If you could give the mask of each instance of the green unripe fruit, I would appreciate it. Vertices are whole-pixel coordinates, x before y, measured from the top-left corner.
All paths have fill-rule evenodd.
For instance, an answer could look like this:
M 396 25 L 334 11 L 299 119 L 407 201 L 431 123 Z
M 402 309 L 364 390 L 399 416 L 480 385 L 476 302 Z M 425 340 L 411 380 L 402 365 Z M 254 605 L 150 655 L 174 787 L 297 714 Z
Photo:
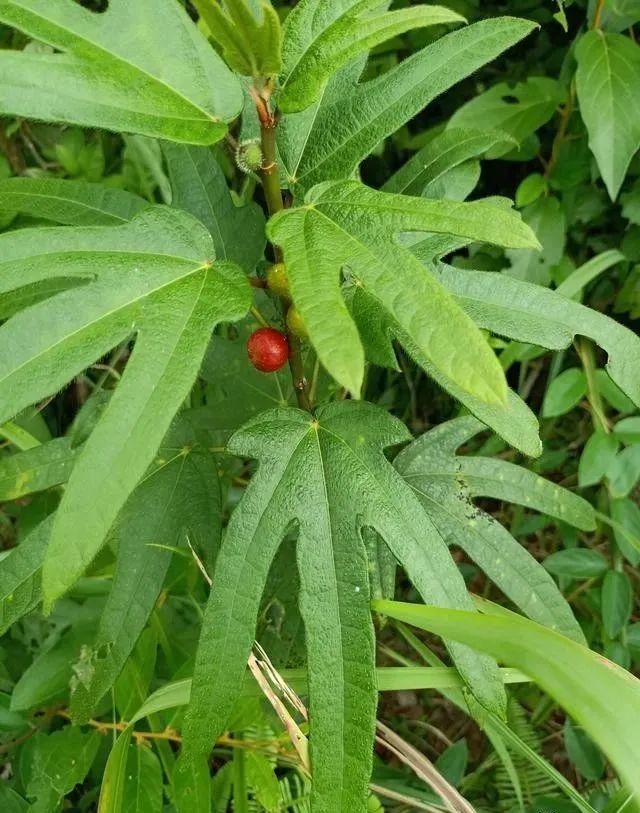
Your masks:
M 299 338 L 305 339 L 309 336 L 305 326 L 304 321 L 299 311 L 294 304 L 292 305 L 287 312 L 286 321 L 287 327 L 290 333 Z
M 289 299 L 290 295 L 288 280 L 284 263 L 277 263 L 269 268 L 266 276 L 268 288 L 278 296 Z
M 248 140 L 241 143 L 238 147 L 236 153 L 236 162 L 238 166 L 243 172 L 248 173 L 257 171 L 262 168 L 263 158 L 262 150 L 259 142 L 255 140 Z

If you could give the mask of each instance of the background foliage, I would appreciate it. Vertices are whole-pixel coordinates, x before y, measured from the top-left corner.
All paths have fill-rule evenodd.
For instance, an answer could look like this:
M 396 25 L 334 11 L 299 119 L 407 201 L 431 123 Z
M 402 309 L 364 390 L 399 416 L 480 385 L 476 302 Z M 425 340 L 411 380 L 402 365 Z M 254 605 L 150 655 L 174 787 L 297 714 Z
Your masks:
M 300 3 L 282 32 L 293 3 L 181 3 L 175 0 L 0 0 L 0 750 L 0 810 L 21 811 L 299 811 L 418 810 L 633 813 L 637 779 L 640 637 L 638 569 L 640 558 L 640 188 L 640 3 L 633 0 L 410 3 Z M 249 366 L 245 340 L 263 320 L 284 329 L 279 300 L 263 287 L 267 268 L 282 253 L 308 339 L 293 341 L 299 367 L 265 376 Z M 248 172 L 235 148 L 260 136 L 260 76 L 280 75 L 277 147 L 262 127 L 263 170 Z M 287 208 L 279 213 L 267 175 L 277 159 Z M 300 696 L 282 709 L 282 681 Z M 319 405 L 312 422 L 292 406 Z

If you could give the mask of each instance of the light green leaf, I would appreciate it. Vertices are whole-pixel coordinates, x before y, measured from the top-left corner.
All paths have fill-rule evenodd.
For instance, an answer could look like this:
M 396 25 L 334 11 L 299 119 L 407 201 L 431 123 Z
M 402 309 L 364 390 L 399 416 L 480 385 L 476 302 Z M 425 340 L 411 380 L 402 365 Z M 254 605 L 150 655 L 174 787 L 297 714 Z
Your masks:
M 72 585 L 92 560 L 125 501 L 150 464 L 170 424 L 196 378 L 212 330 L 217 322 L 238 319 L 247 311 L 250 301 L 249 285 L 237 267 L 215 262 L 212 240 L 202 225 L 186 214 L 156 206 L 139 214 L 131 223 L 120 227 L 12 231 L 0 237 L 0 291 L 59 278 L 85 282 L 14 316 L 0 328 L 0 424 L 34 402 L 53 393 L 112 348 L 138 333 L 135 348 L 122 378 L 103 415 L 79 455 L 56 518 L 42 577 L 47 608 Z
M 232 200 L 223 172 L 210 149 L 173 144 L 165 141 L 162 147 L 167 163 L 173 196 L 172 205 L 190 213 L 204 224 L 212 236 L 217 257 L 237 263 L 248 273 L 252 272 L 263 255 L 266 240 L 264 231 L 265 219 L 261 208 L 255 202 L 244 206 L 235 206 Z
M 640 795 L 640 776 L 637 770 L 637 754 L 640 747 L 640 681 L 616 664 L 551 630 L 504 610 L 498 615 L 485 615 L 384 601 L 374 602 L 374 610 L 446 637 L 454 637 L 526 672 L 578 722 L 607 755 L 631 791 Z
M 224 9 L 217 0 L 194 0 L 194 4 L 206 26 L 212 39 L 221 47 L 225 60 L 232 69 L 242 75 L 256 77 L 268 77 L 279 73 L 281 65 L 281 40 L 282 36 L 279 15 L 268 0 L 261 0 L 251 3 L 246 0 L 235 0 L 225 3 Z M 259 13 L 254 15 L 254 9 Z
M 438 269 L 438 278 L 479 326 L 510 338 L 552 349 L 562 349 L 569 346 L 575 335 L 582 335 L 592 339 L 608 353 L 607 373 L 620 388 L 640 407 L 640 338 L 634 333 L 603 314 L 585 307 L 543 287 L 519 281 L 498 273 L 471 271 L 440 265 Z
M 278 813 L 282 808 L 282 796 L 279 783 L 274 771 L 274 766 L 267 756 L 257 752 L 247 752 L 245 756 L 245 768 L 247 781 L 256 799 L 267 813 Z
M 436 25 L 465 22 L 464 17 L 444 7 L 422 5 L 390 11 L 380 7 L 380 0 L 353 0 L 341 9 L 339 14 L 332 13 L 324 29 L 315 24 L 312 41 L 308 36 L 309 28 L 318 12 L 318 0 L 302 0 L 288 16 L 285 28 L 281 87 L 278 97 L 278 105 L 286 113 L 299 111 L 308 107 L 317 100 L 330 77 L 358 54 L 412 29 Z
M 115 742 L 109 754 L 105 768 L 101 785 L 98 807 L 98 813 L 128 813 L 123 807 L 123 801 L 127 777 L 127 770 L 130 749 L 138 746 L 131 745 L 132 730 L 130 726 L 121 733 Z
M 209 144 L 222 138 L 227 129 L 225 124 L 240 113 L 243 102 L 241 86 L 190 20 L 185 10 L 173 0 L 111 0 L 104 14 L 92 13 L 71 0 L 0 0 L 0 21 L 48 44 L 62 54 L 0 51 L 0 113 L 142 134 L 190 143 Z
M 80 649 L 81 636 L 88 634 L 87 622 L 83 621 L 64 633 L 54 644 L 38 653 L 30 665 L 22 673 L 13 690 L 11 698 L 11 710 L 23 711 L 58 702 L 67 697 L 72 676 L 72 665 Z M 91 616 L 92 623 L 96 621 L 95 612 Z
M 136 214 L 150 205 L 146 200 L 124 190 L 108 188 L 103 185 L 74 181 L 49 178 L 12 178 L 0 182 L 0 208 L 65 225 L 84 226 L 97 225 L 120 225 L 132 219 Z
M 27 495 L 59 485 L 67 481 L 73 466 L 78 451 L 73 449 L 70 438 L 59 438 L 20 453 L 0 458 L 0 500 L 15 500 Z
M 122 802 L 121 807 L 122 813 L 161 813 L 163 805 L 162 778 L 162 771 L 158 758 L 151 748 L 141 745 L 129 745 L 123 785 Z M 113 809 L 108 813 L 116 813 Z
M 578 484 L 581 489 L 599 483 L 606 474 L 618 452 L 619 443 L 614 435 L 596 431 L 589 439 L 585 445 L 580 458 L 578 469 Z
M 640 444 L 636 444 L 623 449 L 611 462 L 606 474 L 611 495 L 614 499 L 625 497 L 630 493 L 640 478 Z
M 485 497 L 517 503 L 558 518 L 584 529 L 593 529 L 595 525 L 593 510 L 587 502 L 530 471 L 502 460 L 473 456 L 456 456 L 456 449 L 485 428 L 480 422 L 469 416 L 444 423 L 421 436 L 399 454 L 394 464 L 410 486 L 416 491 L 425 510 L 447 543 L 461 547 L 511 600 L 533 619 L 581 642 L 584 638 L 569 606 L 551 578 L 537 561 L 492 517 L 477 508 L 473 502 L 473 497 Z
M 290 171 L 289 182 L 305 190 L 322 180 L 350 178 L 358 165 L 385 137 L 398 129 L 438 96 L 526 36 L 534 27 L 534 23 L 509 17 L 502 17 L 479 22 L 449 34 L 428 46 L 378 78 L 356 85 L 357 75 L 346 77 L 339 94 L 333 94 L 331 102 L 320 106 L 308 116 L 313 119 L 309 128 L 305 118 L 306 138 L 301 156 L 284 162 Z M 345 5 L 332 4 L 322 11 L 324 25 L 325 16 L 335 17 Z
M 546 181 L 543 175 L 539 173 L 534 173 L 529 175 L 519 184 L 515 194 L 515 203 L 518 208 L 523 208 L 533 203 L 537 200 L 545 193 L 546 187 Z
M 307 637 L 314 795 L 320 810 L 363 810 L 370 770 L 375 718 L 376 693 L 373 653 L 373 631 L 369 614 L 368 560 L 358 527 L 371 526 L 381 535 L 418 590 L 443 606 L 470 606 L 463 581 L 442 540 L 415 497 L 383 455 L 381 448 L 407 440 L 406 428 L 385 412 L 369 404 L 351 402 L 335 403 L 318 411 L 315 419 L 298 410 L 274 410 L 247 424 L 232 440 L 228 448 L 238 455 L 259 457 L 260 466 L 230 522 L 217 562 L 213 588 L 205 615 L 195 670 L 191 702 L 184 729 L 185 760 L 202 759 L 226 724 L 240 685 L 254 636 L 259 607 L 269 568 L 280 542 L 294 522 L 298 529 L 297 549 L 301 581 L 301 607 Z M 452 649 L 457 666 L 482 703 L 500 714 L 503 702 L 501 680 L 490 661 L 479 659 L 469 649 Z
M 568 298 L 575 298 L 580 299 L 580 295 L 586 286 L 605 271 L 626 259 L 622 253 L 615 249 L 611 249 L 600 253 L 582 265 L 574 271 L 557 287 L 556 292 Z
M 513 85 L 505 82 L 495 85 L 488 90 L 476 96 L 457 110 L 449 120 L 446 129 L 463 128 L 488 128 L 501 131 L 512 138 L 517 144 L 521 144 L 552 117 L 563 97 L 562 86 L 554 79 L 543 77 L 533 77 Z M 513 149 L 513 145 L 499 144 L 487 153 L 489 158 L 500 158 Z
M 31 774 L 26 790 L 26 795 L 35 800 L 29 810 L 35 813 L 49 813 L 56 810 L 63 797 L 74 789 L 76 785 L 83 781 L 93 762 L 100 744 L 100 735 L 95 731 L 84 733 L 75 727 L 68 726 L 51 734 L 36 733 L 32 755 Z
M 42 601 L 41 582 L 41 569 L 49 539 L 54 517 L 49 517 L 39 524 L 34 530 L 0 561 L 0 634 L 4 634 L 8 628 L 24 615 L 34 609 Z
M 632 416 L 634 417 L 624 418 L 617 422 L 613 429 L 614 436 L 626 445 L 640 444 L 640 416 Z
M 200 447 L 194 434 L 184 419 L 170 431 L 151 468 L 128 500 L 117 520 L 111 537 L 118 542 L 118 557 L 112 588 L 103 611 L 97 633 L 75 668 L 76 686 L 71 699 L 71 712 L 76 722 L 86 722 L 103 696 L 111 687 L 130 655 L 156 604 L 171 558 L 170 548 L 184 543 L 187 537 L 196 550 L 205 551 L 207 560 L 212 561 L 219 544 L 221 529 L 221 497 L 216 464 L 213 456 Z
M 586 395 L 587 386 L 586 377 L 583 370 L 578 368 L 570 368 L 562 372 L 552 380 L 545 394 L 542 409 L 542 417 L 549 418 L 563 415 L 572 410 L 582 399 Z
M 507 400 L 505 405 L 488 404 L 466 392 L 445 375 L 411 342 L 404 337 L 405 348 L 418 364 L 441 386 L 465 406 L 486 425 L 490 427 L 511 445 L 531 457 L 538 457 L 542 451 L 542 446 L 538 433 L 538 422 L 536 416 L 511 389 L 507 389 Z M 364 345 L 368 361 L 397 370 L 395 351 L 392 342 L 396 335 L 396 331 L 378 301 L 359 285 L 345 288 L 347 301 Z
M 589 135 L 589 145 L 595 157 L 603 179 L 612 200 L 616 198 L 632 158 L 640 147 L 640 97 L 637 78 L 640 72 L 640 48 L 631 38 L 618 34 L 607 33 L 597 30 L 586 33 L 579 40 L 576 49 L 577 68 L 576 85 L 581 114 Z
M 596 551 L 583 548 L 574 548 L 554 553 L 544 559 L 544 567 L 551 573 L 559 577 L 566 577 L 574 579 L 584 579 L 597 578 L 605 573 L 608 568 L 606 559 Z
M 498 145 L 514 145 L 513 141 L 504 133 L 497 131 L 475 129 L 450 129 L 437 136 L 422 148 L 393 175 L 389 179 L 381 188 L 386 192 L 427 197 L 438 197 L 430 193 L 430 188 L 444 178 L 451 170 L 464 164 L 473 158 L 484 155 Z
M 460 312 L 410 252 L 393 240 L 399 232 L 422 231 L 464 235 L 489 242 L 523 247 L 537 244 L 528 229 L 513 214 L 488 203 L 458 203 L 411 198 L 374 191 L 356 181 L 322 184 L 307 194 L 305 206 L 284 211 L 268 222 L 269 237 L 284 250 L 292 296 L 303 318 L 311 340 L 327 370 L 352 393 L 359 394 L 363 377 L 364 355 L 358 334 L 340 291 L 340 271 L 346 267 L 356 282 L 377 299 L 393 324 L 401 341 L 405 337 L 458 387 L 489 403 L 503 403 L 507 395 L 503 372 L 484 338 Z
M 612 639 L 616 638 L 628 623 L 631 615 L 634 599 L 632 585 L 626 573 L 610 570 L 605 575 L 602 585 L 602 623 L 607 636 Z

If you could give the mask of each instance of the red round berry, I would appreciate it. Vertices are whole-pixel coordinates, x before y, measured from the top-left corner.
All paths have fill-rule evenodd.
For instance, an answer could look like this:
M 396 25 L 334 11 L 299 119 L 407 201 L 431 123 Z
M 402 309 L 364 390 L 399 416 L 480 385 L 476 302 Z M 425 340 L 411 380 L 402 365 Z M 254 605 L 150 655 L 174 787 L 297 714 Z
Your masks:
M 287 363 L 289 356 L 289 346 L 286 336 L 278 330 L 271 328 L 260 328 L 250 335 L 247 344 L 248 356 L 253 366 L 261 372 L 274 372 L 280 369 Z

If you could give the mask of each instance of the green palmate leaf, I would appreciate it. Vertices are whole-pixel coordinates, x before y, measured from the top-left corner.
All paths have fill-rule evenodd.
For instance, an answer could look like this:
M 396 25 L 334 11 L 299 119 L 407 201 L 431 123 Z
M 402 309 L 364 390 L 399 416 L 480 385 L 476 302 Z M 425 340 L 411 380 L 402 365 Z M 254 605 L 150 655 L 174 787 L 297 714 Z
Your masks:
M 184 420 L 171 430 L 164 442 L 153 465 L 129 499 L 118 518 L 111 537 L 117 542 L 119 553 L 112 588 L 103 611 L 95 640 L 90 640 L 75 668 L 75 688 L 72 694 L 71 711 L 75 721 L 86 722 L 103 696 L 111 687 L 124 666 L 158 599 L 172 555 L 170 548 L 183 544 L 186 539 L 209 561 L 213 561 L 221 534 L 221 497 L 215 458 L 199 446 L 195 434 Z
M 640 794 L 640 776 L 637 770 L 637 754 L 640 747 L 640 681 L 612 662 L 555 632 L 503 609 L 499 615 L 483 615 L 386 601 L 374 602 L 375 610 L 445 637 L 451 637 L 485 651 L 500 660 L 522 669 L 558 702 L 579 723 L 610 759 L 634 793 Z
M 41 584 L 41 568 L 51 531 L 53 518 L 49 517 L 41 523 L 14 549 L 4 556 L 0 562 L 0 634 L 2 634 L 14 623 L 37 606 L 42 599 Z
M 148 201 L 124 190 L 113 189 L 97 184 L 49 178 L 34 179 L 30 178 L 12 178 L 0 182 L 0 210 L 6 210 L 24 214 L 40 219 L 49 220 L 62 225 L 86 226 L 95 225 L 120 225 L 130 220 L 140 211 L 149 206 Z
M 194 0 L 194 5 L 204 21 L 212 38 L 221 48 L 227 64 L 236 72 L 246 76 L 265 77 L 278 74 L 281 66 L 281 28 L 278 14 L 268 0 L 260 0 L 252 3 L 247 0 L 226 0 L 223 7 L 218 0 Z M 251 6 L 259 11 L 259 16 L 255 15 Z
M 321 184 L 308 193 L 303 206 L 280 213 L 267 224 L 270 238 L 283 249 L 292 295 L 322 363 L 338 382 L 357 395 L 363 380 L 364 353 L 357 331 L 340 291 L 340 272 L 347 269 L 354 280 L 379 301 L 401 340 L 413 343 L 443 374 L 461 389 L 488 403 L 503 403 L 507 397 L 503 372 L 483 337 L 409 251 L 396 242 L 397 233 L 412 231 L 440 232 L 516 247 L 536 246 L 536 241 L 529 229 L 512 213 L 485 202 L 459 203 L 411 198 L 374 191 L 355 181 Z
M 308 147 L 310 141 L 316 137 L 315 130 L 317 119 L 321 110 L 340 99 L 346 93 L 351 93 L 367 61 L 367 55 L 363 54 L 348 64 L 330 78 L 319 100 L 307 109 L 298 113 L 283 116 L 278 126 L 277 135 L 278 152 L 282 165 L 282 180 L 289 182 L 297 177 L 298 169 Z M 338 9 L 337 3 L 319 5 L 319 14 Z M 304 188 L 299 193 L 303 194 Z
M 471 159 L 485 154 L 497 146 L 514 146 L 516 142 L 504 133 L 477 129 L 451 129 L 437 136 L 420 150 L 383 185 L 383 191 L 393 193 L 434 197 L 430 192 L 433 187 L 455 168 L 463 165 Z
M 137 334 L 136 345 L 124 375 L 97 426 L 79 455 L 55 521 L 43 579 L 46 606 L 66 591 L 81 574 L 100 547 L 117 514 L 148 466 L 196 377 L 213 327 L 219 321 L 241 318 L 250 304 L 249 287 L 238 267 L 216 262 L 211 237 L 197 221 L 183 213 L 159 207 L 144 211 L 126 226 L 77 229 L 24 230 L 0 236 L 0 290 L 10 290 L 62 278 L 75 282 L 76 286 L 14 316 L 0 328 L 0 424 L 30 404 L 55 392 L 106 352 Z
M 445 375 L 413 344 L 403 337 L 406 349 L 424 370 L 486 425 L 490 427 L 511 445 L 531 457 L 538 457 L 542 451 L 542 446 L 538 433 L 538 422 L 536 416 L 512 390 L 507 390 L 507 400 L 505 405 L 488 404 L 466 392 Z M 359 287 L 353 286 L 346 290 L 348 303 L 366 349 L 367 358 L 374 363 L 393 368 L 397 367 L 392 341 L 397 333 L 378 301 Z
M 231 452 L 259 458 L 260 466 L 231 520 L 216 565 L 213 588 L 204 619 L 193 684 L 191 704 L 184 727 L 185 760 L 205 757 L 217 735 L 224 729 L 238 691 L 255 632 L 258 611 L 269 568 L 280 543 L 293 524 L 298 528 L 297 552 L 301 583 L 301 609 L 306 631 L 311 719 L 311 750 L 316 811 L 363 810 L 371 765 L 376 699 L 372 627 L 369 612 L 368 560 L 359 529 L 370 526 L 383 538 L 420 593 L 443 606 L 470 606 L 464 583 L 441 538 L 413 494 L 384 457 L 382 448 L 409 439 L 403 424 L 370 404 L 345 401 L 320 410 L 315 419 L 298 410 L 274 410 L 247 424 L 229 443 Z M 502 681 L 491 662 L 479 658 L 468 649 L 452 649 L 461 673 L 485 706 L 500 713 L 503 708 Z
M 239 207 L 234 205 L 222 170 L 209 149 L 166 143 L 162 147 L 167 162 L 172 191 L 172 205 L 190 213 L 204 224 L 212 236 L 217 257 L 235 262 L 247 272 L 251 272 L 263 255 L 265 243 L 264 216 L 260 207 L 254 203 Z
M 291 139 L 287 138 L 281 148 L 290 183 L 304 190 L 322 180 L 347 178 L 380 141 L 403 125 L 435 98 L 527 35 L 535 27 L 532 22 L 504 17 L 480 22 L 449 34 L 410 57 L 381 77 L 356 85 L 358 66 L 341 77 L 324 103 L 309 113 L 298 114 L 302 119 L 289 127 L 302 130 L 307 136 L 303 139 L 294 139 L 296 150 L 292 155 Z M 320 13 L 325 27 L 348 5 L 344 3 L 320 4 Z
M 449 120 L 447 129 L 464 128 L 491 128 L 502 132 L 520 144 L 552 117 L 563 97 L 562 86 L 554 79 L 539 77 L 534 77 L 516 84 L 500 83 L 474 98 L 458 109 Z M 488 158 L 501 157 L 513 149 L 513 144 L 495 144 L 488 152 Z
M 437 273 L 438 279 L 479 326 L 513 339 L 557 350 L 568 347 L 575 335 L 588 336 L 608 353 L 607 372 L 620 389 L 636 404 L 640 406 L 640 339 L 631 331 L 601 313 L 583 306 L 543 287 L 510 278 L 502 274 L 465 270 L 441 265 Z
M 287 18 L 283 52 L 283 74 L 278 103 L 284 112 L 294 112 L 302 110 L 314 103 L 320 95 L 330 76 L 360 53 L 411 29 L 443 24 L 465 22 L 464 18 L 449 9 L 439 6 L 419 6 L 390 12 L 381 7 L 380 0 L 353 0 L 330 13 L 324 28 L 313 22 L 318 12 L 319 0 L 302 0 Z M 310 27 L 314 38 L 309 39 Z
M 74 449 L 70 438 L 59 438 L 17 454 L 0 458 L 0 501 L 12 500 L 59 485 L 67 481 L 79 450 Z
M 0 113 L 143 134 L 189 143 L 210 144 L 222 138 L 227 129 L 225 124 L 240 113 L 243 102 L 241 86 L 190 20 L 185 10 L 173 0 L 110 0 L 108 8 L 103 14 L 92 13 L 71 0 L 0 0 L 0 21 L 46 43 L 62 53 L 34 53 L 0 52 Z
M 498 459 L 455 455 L 455 450 L 485 427 L 472 417 L 463 417 L 443 424 L 420 437 L 398 455 L 394 465 L 418 495 L 425 510 L 447 543 L 461 547 L 487 574 L 502 591 L 532 619 L 551 627 L 580 642 L 585 639 L 567 603 L 551 578 L 525 548 L 518 543 L 502 525 L 474 505 L 471 499 L 482 496 L 515 503 L 537 510 L 586 530 L 595 529 L 594 509 L 587 502 L 526 469 Z
M 589 145 L 594 155 L 611 199 L 616 198 L 632 158 L 640 147 L 640 93 L 637 80 L 640 72 L 640 47 L 626 36 L 598 31 L 590 31 L 581 37 L 576 48 L 577 68 L 576 85 L 581 114 L 589 135 Z

